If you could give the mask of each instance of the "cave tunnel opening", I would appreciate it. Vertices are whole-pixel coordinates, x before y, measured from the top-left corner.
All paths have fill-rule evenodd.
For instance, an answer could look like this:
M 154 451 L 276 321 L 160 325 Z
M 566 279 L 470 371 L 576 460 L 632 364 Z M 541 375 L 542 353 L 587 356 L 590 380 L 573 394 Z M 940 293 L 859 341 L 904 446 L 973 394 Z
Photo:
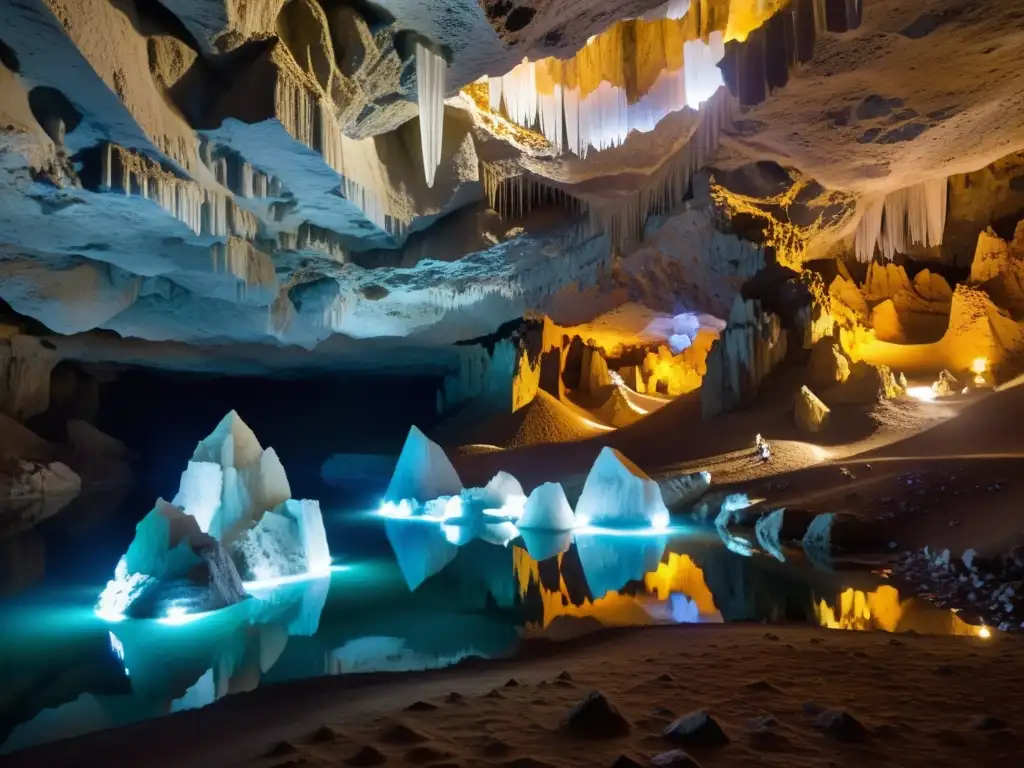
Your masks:
M 285 378 L 233 375 L 192 374 L 133 368 L 121 372 L 102 387 L 99 398 L 96 427 L 123 441 L 135 457 L 136 485 L 170 500 L 198 441 L 208 436 L 226 414 L 234 409 L 255 434 L 263 448 L 274 447 L 285 469 L 295 498 L 323 499 L 331 490 L 321 481 L 320 470 L 324 460 L 336 453 L 398 454 L 411 424 L 427 430 L 436 423 L 436 391 L 441 381 L 433 377 L 389 376 L 332 372 Z M 340 504 L 346 500 L 331 497 Z

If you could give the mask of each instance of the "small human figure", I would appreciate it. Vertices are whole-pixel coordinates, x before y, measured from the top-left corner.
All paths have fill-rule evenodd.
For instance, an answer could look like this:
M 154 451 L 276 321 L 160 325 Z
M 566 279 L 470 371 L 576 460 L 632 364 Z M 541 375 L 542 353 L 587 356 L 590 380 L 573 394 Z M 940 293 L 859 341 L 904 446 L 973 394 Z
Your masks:
M 758 433 L 755 438 L 755 452 L 762 462 L 766 462 L 770 460 L 771 456 L 771 451 L 770 444 Z

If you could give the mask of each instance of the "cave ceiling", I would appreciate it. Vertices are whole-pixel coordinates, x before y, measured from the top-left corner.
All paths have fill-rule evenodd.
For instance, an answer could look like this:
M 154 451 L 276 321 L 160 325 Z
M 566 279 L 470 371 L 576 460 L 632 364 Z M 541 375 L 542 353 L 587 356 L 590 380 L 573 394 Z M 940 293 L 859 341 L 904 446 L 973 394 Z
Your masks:
M 565 303 L 565 294 L 606 292 L 614 258 L 637 247 L 649 216 L 675 212 L 701 168 L 750 199 L 771 202 L 797 180 L 808 194 L 804 213 L 823 252 L 846 248 L 866 205 L 892 192 L 932 179 L 975 171 L 1024 147 L 1024 2 L 949 0 L 452 0 L 0 0 L 0 297 L 15 315 L 43 323 L 70 357 L 142 362 L 160 355 L 170 367 L 253 369 L 309 365 L 388 369 L 446 364 L 451 343 L 491 333 L 508 320 Z M 786 168 L 782 183 L 749 170 L 767 162 Z

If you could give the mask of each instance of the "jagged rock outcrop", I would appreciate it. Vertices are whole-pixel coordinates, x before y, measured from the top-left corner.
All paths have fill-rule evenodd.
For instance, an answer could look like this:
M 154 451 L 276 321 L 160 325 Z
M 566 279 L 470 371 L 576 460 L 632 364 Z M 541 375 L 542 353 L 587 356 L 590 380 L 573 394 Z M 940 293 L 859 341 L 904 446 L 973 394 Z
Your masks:
M 839 346 L 832 338 L 828 337 L 820 340 L 812 347 L 807 366 L 807 379 L 810 385 L 816 388 L 825 389 L 835 385 L 844 383 L 850 377 L 850 362 Z
M 794 416 L 798 427 L 803 431 L 809 434 L 817 433 L 823 430 L 827 423 L 831 411 L 808 387 L 802 386 L 796 397 L 794 408 Z
M 1017 225 L 1014 240 L 1010 243 L 997 236 L 990 228 L 979 235 L 970 271 L 970 283 L 982 288 L 992 296 L 998 306 L 1002 307 L 1017 315 L 1024 313 L 1024 220 Z
M 709 352 L 706 363 L 707 369 L 700 391 L 702 412 L 705 419 L 727 412 L 749 401 L 755 396 L 762 381 L 786 356 L 787 336 L 782 330 L 778 316 L 763 311 L 757 301 L 743 301 L 742 297 L 736 297 L 727 326 Z

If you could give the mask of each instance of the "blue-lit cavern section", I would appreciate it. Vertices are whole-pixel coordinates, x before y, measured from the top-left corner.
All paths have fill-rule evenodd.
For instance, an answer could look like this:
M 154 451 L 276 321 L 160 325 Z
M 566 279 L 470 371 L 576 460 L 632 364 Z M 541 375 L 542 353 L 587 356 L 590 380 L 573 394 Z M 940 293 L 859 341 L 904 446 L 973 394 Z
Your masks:
M 1019 688 L 1024 580 L 1020 420 L 1024 403 L 1024 90 L 1021 0 L 35 0 L 0 0 L 0 763 L 6 766 L 611 766 L 1024 765 Z

